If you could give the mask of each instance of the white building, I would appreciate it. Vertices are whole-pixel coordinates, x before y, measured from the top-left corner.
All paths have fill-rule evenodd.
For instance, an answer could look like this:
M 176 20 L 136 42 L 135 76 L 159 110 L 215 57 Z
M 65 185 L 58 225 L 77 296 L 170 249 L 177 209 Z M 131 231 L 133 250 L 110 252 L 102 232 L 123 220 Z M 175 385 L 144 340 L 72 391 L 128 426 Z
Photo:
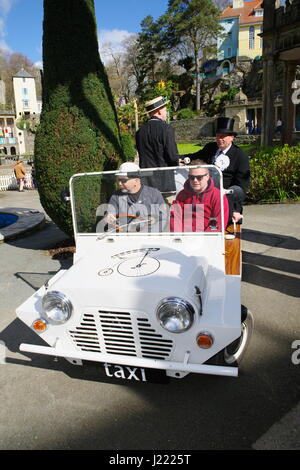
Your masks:
M 36 92 L 35 78 L 25 70 L 21 69 L 17 74 L 13 76 L 13 85 L 15 101 L 16 115 L 16 119 L 19 119 L 22 115 L 27 116 L 33 115 L 40 114 Z
M 13 85 L 15 105 L 15 111 L 16 121 L 23 117 L 32 121 L 36 120 L 38 123 L 41 112 L 42 104 L 41 99 L 37 97 L 36 90 L 35 77 L 22 68 L 20 71 L 13 76 Z M 33 151 L 33 144 L 34 138 L 24 129 L 17 129 L 18 153 L 21 154 L 29 153 Z

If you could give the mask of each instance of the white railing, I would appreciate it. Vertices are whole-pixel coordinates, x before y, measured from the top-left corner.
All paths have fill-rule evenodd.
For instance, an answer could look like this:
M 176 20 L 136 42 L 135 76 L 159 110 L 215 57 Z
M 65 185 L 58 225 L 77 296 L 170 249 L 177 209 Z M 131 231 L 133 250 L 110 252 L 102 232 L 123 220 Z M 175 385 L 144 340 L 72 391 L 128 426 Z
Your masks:
M 7 174 L 8 175 L 0 175 L 0 191 L 4 191 L 9 190 L 18 189 L 17 180 L 15 176 Z M 26 173 L 24 187 L 27 189 L 33 189 L 31 174 L 30 173 Z

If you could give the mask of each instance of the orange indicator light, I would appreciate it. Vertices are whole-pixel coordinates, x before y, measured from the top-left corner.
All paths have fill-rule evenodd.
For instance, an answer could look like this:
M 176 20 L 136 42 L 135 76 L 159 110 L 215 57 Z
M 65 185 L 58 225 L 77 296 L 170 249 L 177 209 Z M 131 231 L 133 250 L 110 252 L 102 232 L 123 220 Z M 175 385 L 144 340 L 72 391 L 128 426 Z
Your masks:
M 35 331 L 40 332 L 42 332 L 46 330 L 47 328 L 47 324 L 45 320 L 41 319 L 38 319 L 33 322 L 32 327 Z
M 206 332 L 200 332 L 198 336 L 197 337 L 197 345 L 201 348 L 206 349 L 210 348 L 213 344 L 214 341 L 213 338 L 210 333 Z

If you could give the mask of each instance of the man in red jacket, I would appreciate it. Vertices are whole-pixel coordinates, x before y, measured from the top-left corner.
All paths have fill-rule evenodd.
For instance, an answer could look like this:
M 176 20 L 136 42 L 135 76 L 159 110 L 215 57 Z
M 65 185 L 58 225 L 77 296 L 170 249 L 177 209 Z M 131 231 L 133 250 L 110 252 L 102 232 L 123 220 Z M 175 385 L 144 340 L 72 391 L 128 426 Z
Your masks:
M 184 185 L 184 189 L 178 193 L 176 199 L 173 203 L 170 212 L 170 232 L 220 231 L 222 226 L 221 221 L 221 201 L 220 190 L 215 187 L 213 180 L 210 176 L 208 168 L 194 168 L 189 170 L 189 176 Z M 229 208 L 226 196 L 224 194 L 223 201 L 224 224 L 226 228 L 229 215 Z M 192 164 L 206 164 L 200 160 L 196 160 Z

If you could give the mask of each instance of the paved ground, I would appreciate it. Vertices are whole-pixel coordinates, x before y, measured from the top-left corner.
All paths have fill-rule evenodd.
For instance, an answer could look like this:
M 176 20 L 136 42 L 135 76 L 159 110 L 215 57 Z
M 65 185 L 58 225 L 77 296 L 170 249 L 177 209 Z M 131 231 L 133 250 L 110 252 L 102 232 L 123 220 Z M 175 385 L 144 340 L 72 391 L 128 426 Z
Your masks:
M 245 213 L 243 252 L 243 280 L 242 287 L 243 303 L 251 309 L 255 318 L 255 333 L 238 379 L 194 375 L 168 385 L 142 384 L 114 384 L 100 381 L 93 375 L 89 378 L 70 365 L 52 358 L 20 354 L 19 343 L 36 341 L 36 336 L 15 317 L 15 309 L 59 269 L 69 263 L 52 259 L 46 250 L 52 243 L 64 239 L 65 235 L 48 219 L 43 229 L 28 236 L 0 245 L 0 386 L 2 406 L 0 410 L 0 449 L 300 449 L 300 364 L 293 363 L 292 358 L 300 360 L 300 355 L 292 347 L 294 340 L 300 340 L 299 318 L 300 306 L 299 298 L 300 258 L 299 226 L 300 204 L 286 205 L 246 206 Z M 23 207 L 42 211 L 36 191 L 12 192 L 0 192 L 0 207 Z

